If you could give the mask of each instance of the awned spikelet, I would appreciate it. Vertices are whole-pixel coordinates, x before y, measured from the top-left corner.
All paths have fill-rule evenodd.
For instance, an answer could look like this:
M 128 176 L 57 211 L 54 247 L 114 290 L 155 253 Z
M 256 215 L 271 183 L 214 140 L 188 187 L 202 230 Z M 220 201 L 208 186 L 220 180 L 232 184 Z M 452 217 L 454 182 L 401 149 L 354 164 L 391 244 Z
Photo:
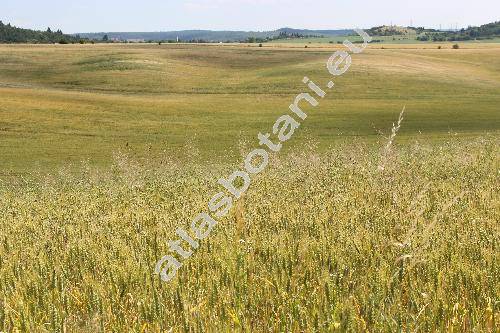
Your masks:
M 498 315 L 496 300 L 499 281 L 493 278 L 498 270 L 498 190 L 499 140 L 493 136 L 438 145 L 401 144 L 389 162 L 398 172 L 378 171 L 379 147 L 373 144 L 347 143 L 320 155 L 315 151 L 280 156 L 280 163 L 259 176 L 225 218 L 219 220 L 209 241 L 205 241 L 170 284 L 163 283 L 150 272 L 158 256 L 169 247 L 163 239 L 170 239 L 178 224 L 191 221 L 193 212 L 205 209 L 209 194 L 221 188 L 211 180 L 233 166 L 205 172 L 199 165 L 172 165 L 166 170 L 163 165 L 120 157 L 120 167 L 87 171 L 79 178 L 64 176 L 29 182 L 27 187 L 2 187 L 0 193 L 0 214 L 3 222 L 0 234 L 0 331 L 124 332 L 227 332 L 240 331 L 263 332 L 352 332 L 443 331 L 495 331 Z

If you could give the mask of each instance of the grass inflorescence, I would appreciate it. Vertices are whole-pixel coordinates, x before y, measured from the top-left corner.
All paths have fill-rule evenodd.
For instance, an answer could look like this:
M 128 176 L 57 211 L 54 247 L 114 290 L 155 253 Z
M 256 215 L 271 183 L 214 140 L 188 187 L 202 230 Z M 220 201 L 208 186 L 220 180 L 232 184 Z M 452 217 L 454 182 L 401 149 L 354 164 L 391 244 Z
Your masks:
M 171 284 L 162 283 L 154 271 L 155 262 L 168 250 L 167 242 L 180 224 L 186 224 L 205 207 L 209 195 L 217 186 L 216 179 L 235 166 L 227 164 L 205 168 L 199 165 L 188 166 L 175 158 L 137 161 L 123 153 L 116 154 L 111 169 L 84 166 L 78 176 L 62 171 L 42 180 L 25 178 L 21 186 L 3 185 L 0 194 L 0 330 L 30 332 L 235 332 L 326 332 L 339 331 L 362 332 L 496 331 L 499 319 L 499 173 L 499 142 L 495 136 L 471 140 L 452 140 L 438 144 L 409 143 L 391 148 L 389 152 L 366 143 L 339 144 L 326 153 L 305 147 L 288 154 L 272 157 L 270 169 L 255 179 L 247 193 L 233 208 L 228 217 L 219 222 L 212 235 L 182 269 Z M 378 168 L 382 154 L 385 168 Z

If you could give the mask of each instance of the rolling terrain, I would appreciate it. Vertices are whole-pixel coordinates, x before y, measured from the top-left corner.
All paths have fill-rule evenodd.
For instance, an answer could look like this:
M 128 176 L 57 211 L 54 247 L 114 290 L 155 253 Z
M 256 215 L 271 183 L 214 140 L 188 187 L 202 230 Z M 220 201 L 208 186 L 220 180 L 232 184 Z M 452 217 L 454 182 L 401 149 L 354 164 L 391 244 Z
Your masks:
M 305 75 L 324 87 L 330 78 L 324 65 L 330 54 L 342 46 L 313 44 L 306 50 L 299 45 L 273 44 L 260 48 L 255 45 L 137 45 L 0 45 L 0 132 L 2 136 L 0 168 L 3 174 L 53 170 L 87 160 L 93 165 L 108 165 L 115 151 L 126 149 L 138 157 L 154 158 L 163 154 L 182 155 L 184 145 L 193 143 L 200 148 L 200 160 L 236 160 L 239 141 L 251 141 L 289 107 L 293 97 L 308 88 L 300 81 Z M 336 142 L 355 137 L 365 141 L 380 140 L 379 129 L 387 129 L 403 105 L 407 106 L 406 123 L 400 134 L 401 140 L 445 140 L 451 135 L 474 136 L 497 132 L 500 124 L 498 108 L 500 95 L 500 48 L 494 44 L 464 44 L 460 50 L 451 50 L 451 44 L 443 44 L 443 50 L 420 45 L 386 45 L 383 50 L 378 44 L 354 59 L 350 71 L 339 80 L 335 89 L 310 116 L 292 144 L 303 142 L 307 138 L 317 140 L 321 152 Z
M 458 50 L 450 44 L 375 44 L 353 58 L 353 64 L 316 108 L 306 108 L 308 116 L 280 154 L 269 154 L 269 168 L 253 178 L 247 192 L 235 201 L 188 261 L 185 257 L 175 279 L 166 284 L 155 272 L 156 262 L 168 253 L 181 260 L 180 253 L 173 253 L 169 240 L 177 239 L 177 227 L 192 233 L 193 217 L 208 209 L 211 196 L 224 190 L 217 181 L 242 167 L 244 156 L 258 145 L 257 133 L 270 132 L 277 117 L 286 113 L 296 94 L 307 91 L 304 75 L 323 87 L 332 79 L 326 68 L 326 60 L 341 45 L 289 43 L 199 45 L 191 44 L 0 45 L 0 314 L 0 332 L 10 332 L 498 332 L 500 320 L 499 267 L 500 173 L 500 45 L 461 42 Z

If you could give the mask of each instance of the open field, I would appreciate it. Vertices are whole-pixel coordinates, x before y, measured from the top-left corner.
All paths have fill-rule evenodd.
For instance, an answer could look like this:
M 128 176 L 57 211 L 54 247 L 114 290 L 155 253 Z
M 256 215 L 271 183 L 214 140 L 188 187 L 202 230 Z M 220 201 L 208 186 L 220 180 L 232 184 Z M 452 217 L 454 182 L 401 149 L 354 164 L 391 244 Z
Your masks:
M 304 108 L 309 115 L 280 154 L 270 154 L 269 169 L 254 178 L 247 193 L 237 201 L 178 272 L 172 283 L 161 282 L 154 270 L 157 260 L 170 252 L 168 241 L 177 239 L 176 228 L 190 229 L 192 219 L 206 208 L 212 195 L 223 190 L 216 182 L 242 166 L 243 156 L 258 145 L 257 133 L 270 131 L 277 117 L 285 113 L 296 95 L 309 89 L 301 82 L 305 75 L 322 87 L 331 79 L 324 63 L 340 45 L 316 44 L 227 45 L 0 45 L 0 332 L 381 332 L 498 332 L 500 328 L 500 173 L 500 44 L 467 44 L 454 51 L 448 43 L 438 50 L 435 44 L 376 44 L 354 57 L 352 66 L 316 108 Z M 386 147 L 391 129 L 404 105 L 407 112 L 393 143 Z
M 0 155 L 0 169 L 4 175 L 51 170 L 88 160 L 91 165 L 108 165 L 115 151 L 126 149 L 138 157 L 150 157 L 165 154 L 179 155 L 187 143 L 197 145 L 201 153 L 200 159 L 213 160 L 214 156 L 233 161 L 238 155 L 238 141 L 253 141 L 258 132 L 267 130 L 277 116 L 285 111 L 295 95 L 308 89 L 301 81 L 306 75 L 323 87 L 330 79 L 325 63 L 332 51 L 341 46 L 321 46 L 305 49 L 295 45 L 266 47 L 225 45 L 100 45 L 0 46 Z M 303 142 L 306 137 L 316 139 L 322 152 L 334 142 L 353 136 L 366 140 L 379 140 L 377 129 L 386 130 L 404 104 L 408 107 L 405 125 L 400 134 L 401 139 L 441 140 L 451 133 L 461 136 L 474 136 L 498 131 L 500 124 L 500 46 L 496 44 L 467 44 L 466 49 L 423 49 L 432 44 L 406 45 L 386 45 L 387 50 L 378 45 L 354 58 L 352 68 L 338 81 L 335 89 L 310 116 L 293 143 Z

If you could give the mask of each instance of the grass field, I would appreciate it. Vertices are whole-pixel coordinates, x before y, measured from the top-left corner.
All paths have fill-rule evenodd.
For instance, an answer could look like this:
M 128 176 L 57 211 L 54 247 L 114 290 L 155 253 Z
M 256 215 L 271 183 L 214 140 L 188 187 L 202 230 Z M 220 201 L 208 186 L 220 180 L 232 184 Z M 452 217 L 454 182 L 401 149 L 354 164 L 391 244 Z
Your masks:
M 87 160 L 93 165 L 109 165 L 113 153 L 121 149 L 129 150 L 138 157 L 151 157 L 166 153 L 177 155 L 187 143 L 196 145 L 202 154 L 199 159 L 213 160 L 215 156 L 234 161 L 238 154 L 238 141 L 253 141 L 259 131 L 264 131 L 285 111 L 295 95 L 308 89 L 301 81 L 306 75 L 323 87 L 331 78 L 324 65 L 332 51 L 341 46 L 300 48 L 276 46 L 265 47 L 222 45 L 85 45 L 15 46 L 0 46 L 0 155 L 0 169 L 4 174 L 24 174 L 28 172 L 52 170 Z M 400 134 L 402 139 L 436 140 L 446 138 L 450 133 L 475 136 L 489 132 L 497 132 L 500 125 L 500 46 L 483 44 L 465 49 L 419 49 L 426 46 L 393 46 L 389 49 L 374 49 L 355 57 L 351 70 L 337 82 L 337 88 L 308 119 L 293 143 L 301 143 L 306 137 L 317 139 L 320 151 L 325 151 L 334 141 L 353 136 L 371 140 L 380 139 L 376 129 L 387 129 L 403 105 L 407 106 L 406 123 Z
M 498 138 L 467 140 L 454 139 L 439 145 L 417 144 L 395 148 L 388 158 L 383 171 L 377 171 L 381 158 L 379 150 L 361 143 L 341 146 L 329 153 L 318 154 L 315 149 L 301 149 L 294 156 L 281 155 L 272 160 L 273 167 L 255 181 L 249 191 L 180 270 L 175 280 L 167 285 L 153 273 L 156 260 L 168 253 L 167 240 L 177 239 L 174 233 L 178 227 L 189 228 L 189 221 L 205 208 L 211 193 L 216 193 L 216 179 L 229 173 L 227 168 L 203 168 L 172 163 L 140 163 L 120 154 L 110 170 L 83 169 L 78 177 L 64 173 L 18 187 L 1 190 L 0 203 L 2 226 L 0 237 L 0 329 L 9 332 L 130 332 L 497 332 L 500 318 L 499 279 L 499 142 Z
M 206 208 L 211 196 L 221 189 L 216 180 L 241 167 L 243 156 L 256 146 L 258 132 L 269 132 L 276 118 L 285 113 L 297 94 L 308 90 L 301 80 L 305 75 L 322 87 L 331 79 L 324 63 L 340 45 L 314 43 L 305 48 L 302 44 L 228 45 L 0 45 L 0 332 L 465 332 L 498 332 L 500 328 L 500 226 L 500 134 L 500 44 L 468 44 L 454 51 L 449 43 L 439 50 L 435 44 L 376 44 L 353 58 L 352 66 L 318 107 L 307 109 L 309 115 L 281 154 L 271 156 L 269 169 L 253 179 L 251 186 L 179 271 L 173 282 L 164 284 L 153 271 L 157 260 L 170 252 L 167 241 L 177 239 L 175 231 L 179 226 L 189 230 L 190 221 Z M 388 146 L 388 137 L 404 105 L 407 110 L 394 142 Z

